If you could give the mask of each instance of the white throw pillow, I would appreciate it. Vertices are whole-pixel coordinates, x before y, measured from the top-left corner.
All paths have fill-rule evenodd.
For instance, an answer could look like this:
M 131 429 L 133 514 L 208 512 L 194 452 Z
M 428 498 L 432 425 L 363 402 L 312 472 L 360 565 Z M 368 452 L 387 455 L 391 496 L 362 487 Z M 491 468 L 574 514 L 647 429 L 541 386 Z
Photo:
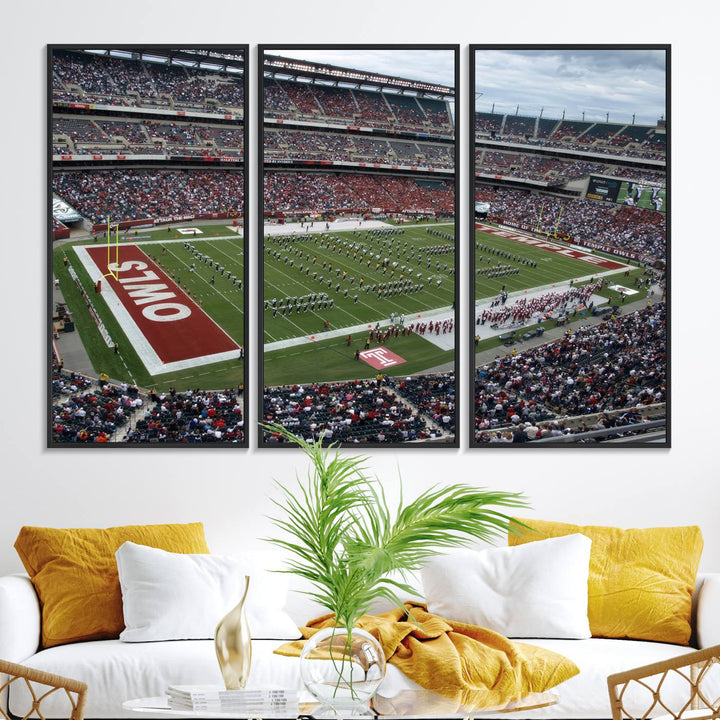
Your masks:
M 126 541 L 115 553 L 122 594 L 125 628 L 119 636 L 123 642 L 137 642 L 194 639 L 212 639 L 218 622 L 241 600 L 245 585 L 245 575 L 251 576 L 245 608 L 252 639 L 298 639 L 301 633 L 284 609 L 288 589 L 284 577 L 255 568 L 249 560 L 226 556 L 174 553 Z
M 584 535 L 575 534 L 511 547 L 498 547 L 480 551 L 462 550 L 433 558 L 422 570 L 423 586 L 429 612 L 448 619 L 484 627 L 511 638 L 552 638 L 583 639 L 591 637 L 588 619 L 588 581 L 591 540 Z

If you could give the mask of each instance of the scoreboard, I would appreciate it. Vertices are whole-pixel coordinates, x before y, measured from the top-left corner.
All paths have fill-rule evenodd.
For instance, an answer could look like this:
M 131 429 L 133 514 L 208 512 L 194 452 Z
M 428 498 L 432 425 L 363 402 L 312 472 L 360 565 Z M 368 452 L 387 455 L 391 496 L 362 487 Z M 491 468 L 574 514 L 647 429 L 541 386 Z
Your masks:
M 621 184 L 621 180 L 604 177 L 591 176 L 590 179 L 586 197 L 595 200 L 601 200 L 616 203 Z
M 591 176 L 586 195 L 589 199 L 609 202 L 651 209 L 662 212 L 666 212 L 666 189 L 656 184 L 642 184 L 636 181 L 630 181 L 605 177 Z
M 475 201 L 475 217 L 478 219 L 487 219 L 487 216 L 490 210 L 490 204 L 487 202 L 481 202 Z

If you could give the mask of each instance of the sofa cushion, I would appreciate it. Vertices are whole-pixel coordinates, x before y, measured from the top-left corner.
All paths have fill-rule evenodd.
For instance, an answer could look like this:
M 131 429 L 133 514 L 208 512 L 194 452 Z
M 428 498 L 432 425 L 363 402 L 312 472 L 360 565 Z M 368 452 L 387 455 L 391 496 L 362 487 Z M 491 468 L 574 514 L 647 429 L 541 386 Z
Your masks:
M 300 637 L 298 627 L 283 610 L 287 594 L 285 577 L 260 570 L 245 558 L 205 554 L 173 553 L 127 541 L 115 552 L 122 594 L 125 628 L 120 634 L 120 640 L 127 642 L 194 639 L 212 639 L 218 622 L 240 601 L 245 590 L 245 576 L 251 577 L 245 605 L 245 611 L 252 637 L 256 639 L 294 639 Z
M 694 600 L 697 598 L 696 617 L 697 643 L 701 648 L 709 647 L 715 645 L 720 645 L 720 614 L 718 610 L 720 606 L 720 574 L 700 574 L 698 576 L 698 586 Z
M 593 636 L 616 638 L 624 637 L 687 645 L 691 634 L 691 600 L 704 541 L 698 526 L 625 529 L 599 526 L 580 526 L 572 524 L 522 519 L 534 530 L 528 530 L 516 525 L 509 535 L 509 544 L 513 545 L 576 533 L 586 535 L 592 542 L 588 588 L 588 616 Z
M 508 637 L 519 638 L 590 638 L 588 615 L 588 576 L 591 541 L 583 535 L 575 534 L 564 537 L 553 538 L 516 547 L 499 547 L 480 550 L 459 550 L 431 559 L 421 571 L 428 610 L 439 616 L 487 628 Z
M 61 529 L 23 526 L 15 543 L 15 547 L 37 591 L 42 609 L 42 646 L 48 647 L 71 642 L 118 637 L 124 626 L 121 594 L 114 552 L 127 540 L 173 552 L 202 553 L 208 552 L 202 523 L 114 527 L 105 529 Z

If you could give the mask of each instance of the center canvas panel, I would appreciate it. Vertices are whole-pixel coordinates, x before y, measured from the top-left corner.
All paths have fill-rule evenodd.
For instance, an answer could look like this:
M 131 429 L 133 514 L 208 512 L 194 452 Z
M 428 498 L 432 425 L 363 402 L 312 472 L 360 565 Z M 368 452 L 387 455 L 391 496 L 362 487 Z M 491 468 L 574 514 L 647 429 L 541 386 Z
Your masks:
M 263 46 L 260 51 L 259 74 L 262 101 L 260 131 L 262 193 L 260 199 L 260 370 L 263 390 L 259 409 L 261 446 L 276 446 L 283 440 L 271 427 L 277 423 L 302 437 L 340 444 L 456 446 L 457 234 L 456 150 L 458 53 L 456 46 L 342 46 Z

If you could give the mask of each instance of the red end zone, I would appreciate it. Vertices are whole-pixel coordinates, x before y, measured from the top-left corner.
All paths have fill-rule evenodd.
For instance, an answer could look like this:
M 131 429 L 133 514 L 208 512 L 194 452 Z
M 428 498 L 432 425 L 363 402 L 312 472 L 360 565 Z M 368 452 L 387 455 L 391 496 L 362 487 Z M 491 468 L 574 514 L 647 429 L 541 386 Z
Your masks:
M 100 272 L 103 286 L 108 286 L 163 364 L 186 361 L 236 350 L 240 348 L 185 292 L 136 245 L 122 245 L 120 264 L 107 264 L 107 248 L 101 246 L 84 248 Z M 133 336 L 123 322 L 122 315 L 111 307 L 128 335 Z
M 475 228 L 483 232 L 507 238 L 523 244 L 528 245 L 559 254 L 578 260 L 585 262 L 597 267 L 609 270 L 615 270 L 627 267 L 627 265 L 619 262 L 604 258 L 579 250 L 514 232 L 485 225 L 481 223 L 476 223 Z

